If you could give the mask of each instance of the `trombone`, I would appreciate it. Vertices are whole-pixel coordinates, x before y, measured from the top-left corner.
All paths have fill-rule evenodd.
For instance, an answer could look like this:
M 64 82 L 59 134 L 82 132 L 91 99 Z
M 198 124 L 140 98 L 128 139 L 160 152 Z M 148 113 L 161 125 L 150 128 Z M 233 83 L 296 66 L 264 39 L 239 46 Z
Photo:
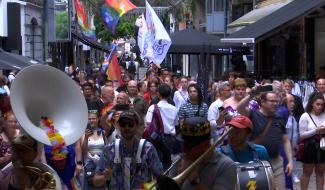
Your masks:
M 158 176 L 157 179 L 156 183 L 148 189 L 152 189 L 157 186 L 161 189 L 181 189 L 181 187 L 186 179 L 191 173 L 197 167 L 203 162 L 212 151 L 214 151 L 216 146 L 220 144 L 223 140 L 233 128 L 229 127 L 223 134 L 223 135 L 218 138 L 201 156 L 181 173 L 175 177 L 173 178 L 169 178 L 166 174 L 182 159 L 180 158 L 173 163 L 172 164 L 164 173 L 162 176 Z

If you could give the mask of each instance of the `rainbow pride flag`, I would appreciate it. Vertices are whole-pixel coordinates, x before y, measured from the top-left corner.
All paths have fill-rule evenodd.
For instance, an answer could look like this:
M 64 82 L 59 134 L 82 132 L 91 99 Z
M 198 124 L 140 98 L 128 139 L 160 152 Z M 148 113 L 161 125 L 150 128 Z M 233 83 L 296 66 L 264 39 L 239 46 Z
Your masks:
M 121 73 L 121 71 L 118 63 L 117 54 L 116 48 L 114 47 L 109 57 L 109 64 L 106 73 L 108 77 L 106 78 L 109 80 L 113 80 L 111 81 L 117 80 L 121 86 L 122 82 Z
M 105 26 L 108 30 L 114 34 L 115 32 L 116 26 L 118 22 L 120 17 L 127 12 L 137 7 L 129 1 L 127 0 L 105 0 L 105 3 L 100 6 L 100 11 L 101 17 L 103 21 Z
M 84 36 L 89 39 L 94 40 L 96 40 L 96 36 L 95 31 L 91 29 L 89 24 L 88 22 L 88 18 L 83 5 L 79 0 L 75 0 L 75 9 L 76 9 L 78 25 L 79 25 L 83 36 Z
M 137 7 L 129 1 L 127 0 L 107 0 L 105 1 L 108 6 L 111 7 L 117 11 L 119 16 L 121 16 L 127 12 Z

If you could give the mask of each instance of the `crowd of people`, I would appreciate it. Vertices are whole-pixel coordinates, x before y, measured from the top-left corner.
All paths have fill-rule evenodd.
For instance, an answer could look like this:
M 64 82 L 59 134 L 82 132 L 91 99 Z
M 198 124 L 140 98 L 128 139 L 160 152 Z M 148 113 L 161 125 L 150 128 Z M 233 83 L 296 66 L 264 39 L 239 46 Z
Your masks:
M 22 143 L 27 137 L 22 128 L 23 123 L 18 123 L 14 113 L 10 108 L 10 83 L 14 80 L 16 72 L 11 72 L 9 77 L 0 76 L 0 107 L 1 111 L 0 128 L 0 172 L 0 189 L 28 189 L 32 183 L 18 183 L 19 172 L 8 172 L 11 168 L 6 165 L 21 159 L 22 163 L 41 162 L 46 163 L 54 169 L 60 178 L 63 189 L 73 189 L 72 181 L 76 181 L 84 189 L 144 189 L 154 181 L 158 181 L 158 185 L 168 188 L 168 183 L 159 183 L 159 179 L 163 175 L 174 177 L 188 167 L 211 147 L 214 142 L 225 133 L 230 133 L 217 147 L 213 147 L 199 164 L 190 173 L 183 183 L 178 185 L 183 189 L 236 189 L 238 163 L 249 163 L 261 160 L 270 162 L 273 172 L 275 188 L 281 190 L 293 188 L 291 184 L 300 182 L 301 190 L 308 190 L 311 174 L 315 172 L 317 190 L 324 188 L 325 152 L 319 144 L 325 133 L 325 78 L 320 78 L 315 81 L 315 88 L 308 98 L 308 102 L 304 109 L 303 100 L 307 97 L 302 97 L 292 92 L 295 84 L 291 79 L 258 81 L 231 72 L 221 80 L 211 82 L 208 94 L 203 94 L 199 84 L 189 77 L 173 74 L 166 69 L 160 69 L 154 66 L 148 70 L 143 80 L 135 81 L 132 76 L 125 71 L 122 76 L 122 83 L 117 85 L 116 81 L 107 80 L 107 76 L 97 72 L 89 73 L 80 71 L 70 76 L 80 87 L 88 106 L 88 126 L 83 136 L 75 144 L 67 146 L 68 158 L 61 160 L 53 160 L 52 147 L 48 145 L 35 147 L 36 143 Z M 296 147 L 302 139 L 304 143 L 304 151 L 301 159 L 303 171 L 299 174 L 296 156 Z M 160 133 L 147 130 L 154 127 L 161 127 Z M 26 155 L 26 149 L 34 154 Z M 150 137 L 144 135 L 145 130 Z

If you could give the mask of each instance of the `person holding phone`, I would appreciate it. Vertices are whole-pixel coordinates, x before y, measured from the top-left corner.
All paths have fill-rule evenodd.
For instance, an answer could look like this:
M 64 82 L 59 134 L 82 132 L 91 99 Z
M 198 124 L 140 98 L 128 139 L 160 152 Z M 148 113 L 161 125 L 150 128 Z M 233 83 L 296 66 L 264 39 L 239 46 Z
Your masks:
M 92 183 L 92 178 L 95 172 L 95 170 L 99 161 L 100 155 L 102 152 L 107 141 L 107 140 L 102 129 L 99 125 L 99 114 L 97 110 L 89 110 L 88 113 L 88 125 L 84 135 L 81 140 L 82 146 L 82 150 L 84 157 L 84 167 L 86 179 L 86 183 L 85 184 L 87 188 L 85 189 L 90 189 L 90 190 L 94 189 L 98 190 L 105 189 L 105 186 L 103 186 L 95 188 Z
M 212 138 L 214 138 L 218 136 L 219 134 L 219 129 L 223 127 L 220 125 L 224 122 L 223 121 L 218 123 L 219 115 L 222 114 L 226 114 L 225 108 L 223 107 L 223 103 L 226 99 L 230 98 L 232 90 L 230 84 L 226 81 L 227 82 L 223 82 L 217 87 L 217 91 L 219 95 L 217 100 L 213 102 L 210 106 L 208 110 L 208 120 L 210 124 L 211 128 Z

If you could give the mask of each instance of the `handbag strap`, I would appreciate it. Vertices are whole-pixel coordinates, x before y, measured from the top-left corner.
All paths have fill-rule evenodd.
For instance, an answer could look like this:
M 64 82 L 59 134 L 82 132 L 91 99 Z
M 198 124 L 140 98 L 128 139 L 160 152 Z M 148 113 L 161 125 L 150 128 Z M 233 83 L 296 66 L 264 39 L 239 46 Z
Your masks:
M 254 143 L 257 144 L 261 144 L 262 140 L 271 126 L 273 121 L 273 117 L 269 117 L 267 123 L 264 128 L 263 132 L 256 138 L 255 137 Z
M 317 129 L 318 126 L 317 125 L 310 114 L 308 113 L 309 116 L 316 127 Z

